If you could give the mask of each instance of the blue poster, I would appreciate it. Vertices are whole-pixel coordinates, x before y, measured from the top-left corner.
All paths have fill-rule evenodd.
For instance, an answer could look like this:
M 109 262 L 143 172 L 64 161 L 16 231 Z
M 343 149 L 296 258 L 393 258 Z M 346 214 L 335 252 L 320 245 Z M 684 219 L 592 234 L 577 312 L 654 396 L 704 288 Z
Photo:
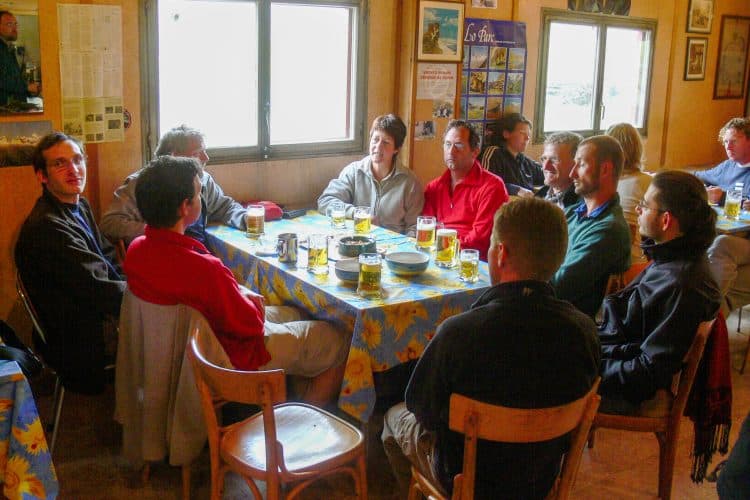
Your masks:
M 460 117 L 470 122 L 481 136 L 484 136 L 486 125 L 499 119 L 506 113 L 523 112 L 523 104 L 527 54 L 525 23 L 468 18 L 465 21 L 463 42 L 464 46 L 461 79 Z

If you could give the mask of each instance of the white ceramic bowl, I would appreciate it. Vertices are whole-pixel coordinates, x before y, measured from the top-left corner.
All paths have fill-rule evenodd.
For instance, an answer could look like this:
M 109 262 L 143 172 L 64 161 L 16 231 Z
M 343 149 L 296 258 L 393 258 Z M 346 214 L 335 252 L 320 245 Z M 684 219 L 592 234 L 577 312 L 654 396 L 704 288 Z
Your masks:
M 424 272 L 428 266 L 430 257 L 428 254 L 419 252 L 393 252 L 386 254 L 385 259 L 388 266 L 392 273 L 401 276 L 415 276 Z

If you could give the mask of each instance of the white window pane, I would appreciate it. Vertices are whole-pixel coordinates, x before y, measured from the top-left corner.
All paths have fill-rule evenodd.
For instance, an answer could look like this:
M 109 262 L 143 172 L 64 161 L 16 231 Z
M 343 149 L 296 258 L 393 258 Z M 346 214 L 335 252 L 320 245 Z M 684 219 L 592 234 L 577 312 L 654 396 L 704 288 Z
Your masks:
M 324 7 L 282 4 L 271 4 L 271 93 L 270 138 L 271 144 L 303 143 L 349 139 L 353 137 L 352 122 L 354 87 L 355 81 L 351 69 L 357 65 L 354 59 L 356 53 L 353 9 L 345 7 Z
M 639 128 L 644 126 L 644 117 L 646 101 L 648 68 L 651 41 L 649 32 L 644 30 L 621 28 L 607 28 L 606 51 L 606 58 L 603 82 L 602 100 L 604 107 L 601 124 L 601 128 L 605 129 L 614 123 L 627 122 Z
M 595 26 L 577 25 L 554 22 L 550 24 L 550 32 L 547 65 L 547 78 L 544 117 L 544 131 L 573 130 L 583 130 L 592 128 L 594 82 L 596 65 L 597 28 Z
M 258 93 L 257 32 L 257 11 L 255 2 L 176 0 L 160 0 L 158 24 L 159 38 L 159 133 L 183 123 L 200 130 L 205 134 L 208 148 L 219 148 L 257 145 L 257 97 Z

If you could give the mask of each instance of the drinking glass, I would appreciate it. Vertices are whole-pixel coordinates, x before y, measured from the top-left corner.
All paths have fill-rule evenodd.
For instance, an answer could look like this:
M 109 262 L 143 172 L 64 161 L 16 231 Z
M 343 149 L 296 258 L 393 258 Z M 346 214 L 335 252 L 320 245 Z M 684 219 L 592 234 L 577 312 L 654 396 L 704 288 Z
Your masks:
M 330 222 L 332 227 L 338 229 L 342 229 L 346 227 L 345 223 L 346 215 L 345 204 L 339 200 L 335 202 L 331 203 L 328 210 L 328 214 L 330 218 Z
M 438 267 L 447 268 L 453 268 L 456 264 L 460 244 L 458 239 L 456 230 L 443 228 L 436 231 L 436 250 L 435 263 Z
M 460 265 L 459 272 L 459 279 L 464 282 L 469 283 L 473 283 L 478 280 L 479 260 L 479 251 L 475 249 L 463 249 L 460 251 L 459 260 Z
M 357 293 L 361 296 L 367 298 L 378 298 L 382 296 L 381 291 L 381 287 L 382 261 L 380 256 L 375 253 L 365 253 L 359 255 L 359 272 Z
M 737 220 L 739 218 L 742 201 L 742 192 L 738 190 L 727 190 L 724 207 L 724 213 L 725 217 L 733 220 Z
M 264 232 L 265 206 L 258 204 L 250 204 L 246 210 L 246 236 L 250 238 L 259 238 Z
M 416 245 L 419 250 L 427 250 L 433 248 L 435 244 L 436 221 L 435 217 L 429 216 L 419 216 L 417 219 Z
M 369 206 L 359 206 L 355 208 L 353 217 L 354 221 L 354 234 L 369 234 L 371 229 L 371 216 L 372 218 L 371 209 Z
M 328 236 L 324 234 L 311 234 L 308 239 L 308 263 L 307 270 L 312 273 L 317 275 L 328 274 Z

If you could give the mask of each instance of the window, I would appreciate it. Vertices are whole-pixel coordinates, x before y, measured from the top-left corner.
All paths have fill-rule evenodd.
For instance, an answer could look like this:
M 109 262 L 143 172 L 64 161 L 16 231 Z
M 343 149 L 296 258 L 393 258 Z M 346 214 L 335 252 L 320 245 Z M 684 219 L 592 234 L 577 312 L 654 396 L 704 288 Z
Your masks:
M 630 122 L 644 134 L 647 121 L 649 91 L 656 21 L 632 18 L 542 9 L 542 34 L 535 120 L 535 140 L 540 141 L 548 134 L 555 131 L 570 130 L 589 135 L 603 133 L 610 125 L 620 122 Z
M 227 161 L 353 152 L 362 150 L 365 97 L 364 17 L 359 0 L 308 0 L 303 3 L 292 0 L 151 0 L 146 3 L 145 16 L 148 32 L 143 44 L 146 69 L 144 94 L 148 113 L 145 131 L 147 136 L 146 153 L 150 156 L 160 134 L 182 122 L 203 132 L 212 158 Z

